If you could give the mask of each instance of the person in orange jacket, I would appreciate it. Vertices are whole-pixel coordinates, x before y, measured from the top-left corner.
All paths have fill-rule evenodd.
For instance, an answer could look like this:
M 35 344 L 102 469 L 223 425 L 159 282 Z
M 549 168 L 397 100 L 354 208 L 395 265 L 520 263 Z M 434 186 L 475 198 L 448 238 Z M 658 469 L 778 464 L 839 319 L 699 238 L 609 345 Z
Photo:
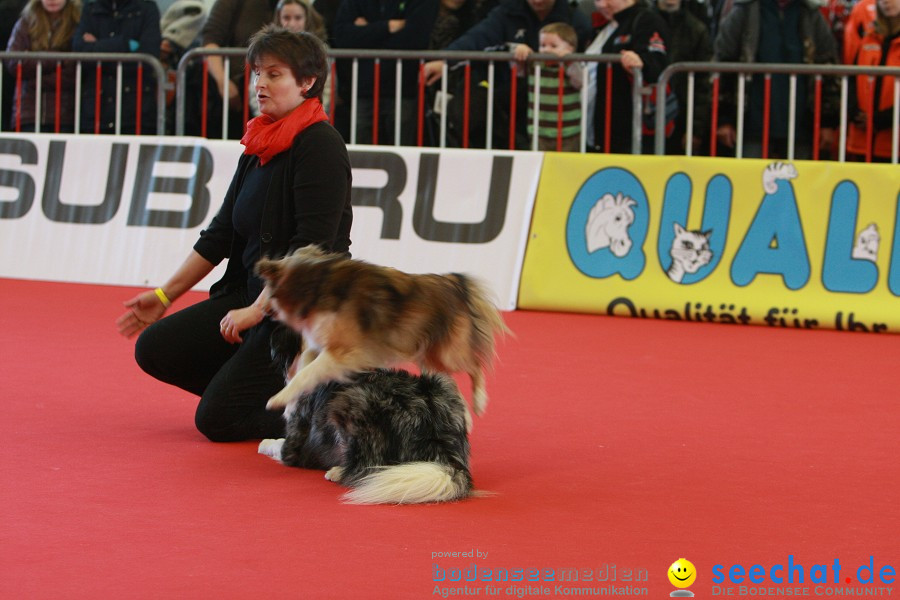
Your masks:
M 842 59 L 845 64 L 853 64 L 862 39 L 865 35 L 871 31 L 876 18 L 875 0 L 860 0 L 852 8 L 847 18 L 843 31 Z
M 847 149 L 849 153 L 867 158 L 871 155 L 877 160 L 890 159 L 892 155 L 892 140 L 894 89 L 894 77 L 878 76 L 874 80 L 862 75 L 856 77 L 856 93 L 852 98 L 850 107 L 852 119 L 848 132 Z M 900 66 L 900 0 L 876 0 L 876 17 L 874 25 L 861 39 L 854 63 L 859 66 Z M 872 133 L 868 136 L 868 125 L 870 117 L 872 122 Z M 852 105 L 854 99 L 856 107 Z

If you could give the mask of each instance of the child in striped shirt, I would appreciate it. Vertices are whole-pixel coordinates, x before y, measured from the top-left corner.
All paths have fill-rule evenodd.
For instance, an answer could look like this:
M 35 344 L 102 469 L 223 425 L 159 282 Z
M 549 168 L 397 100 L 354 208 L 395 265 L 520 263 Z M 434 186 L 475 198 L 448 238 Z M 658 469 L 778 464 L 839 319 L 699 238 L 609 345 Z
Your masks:
M 580 96 L 582 65 L 577 62 L 547 62 L 540 65 L 540 88 L 538 105 L 538 149 L 545 151 L 559 150 L 573 152 L 580 152 L 581 116 L 581 100 Z M 578 43 L 576 31 L 568 23 L 556 22 L 544 26 L 539 33 L 539 53 L 544 54 L 552 54 L 562 57 L 575 51 Z M 535 99 L 534 101 L 535 73 L 533 69 L 529 74 L 528 135 L 533 137 Z

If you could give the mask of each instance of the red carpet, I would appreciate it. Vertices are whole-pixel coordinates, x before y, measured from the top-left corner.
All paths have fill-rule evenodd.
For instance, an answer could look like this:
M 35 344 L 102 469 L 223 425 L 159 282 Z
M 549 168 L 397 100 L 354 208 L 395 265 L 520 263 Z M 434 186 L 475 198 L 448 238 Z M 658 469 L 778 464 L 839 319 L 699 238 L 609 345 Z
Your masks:
M 605 573 L 618 586 L 647 588 L 645 597 L 664 598 L 674 589 L 665 576 L 669 565 L 683 555 L 699 572 L 692 589 L 699 598 L 714 596 L 713 566 L 752 565 L 802 564 L 808 579 L 814 565 L 842 564 L 839 583 L 856 585 L 859 565 L 900 567 L 900 492 L 897 336 L 696 324 L 563 314 L 517 312 L 504 315 L 517 337 L 500 344 L 500 360 L 488 383 L 492 403 L 472 434 L 475 485 L 497 495 L 447 505 L 392 507 L 342 506 L 341 489 L 317 472 L 286 468 L 256 454 L 256 443 L 212 444 L 193 429 L 194 397 L 145 377 L 132 360 L 133 341 L 119 337 L 113 324 L 134 289 L 96 286 L 0 280 L 2 485 L 0 489 L 0 598 L 253 598 L 274 595 L 293 598 L 429 598 L 441 588 L 465 592 L 465 582 L 435 582 L 433 577 L 475 564 L 482 570 L 592 570 L 595 582 L 576 585 L 607 590 L 612 583 L 595 581 Z M 555 582 L 492 582 L 502 597 L 563 597 Z M 433 553 L 472 551 L 488 556 L 433 558 Z M 628 571 L 647 571 L 645 583 L 622 582 Z M 486 596 L 488 583 L 472 582 L 468 591 Z

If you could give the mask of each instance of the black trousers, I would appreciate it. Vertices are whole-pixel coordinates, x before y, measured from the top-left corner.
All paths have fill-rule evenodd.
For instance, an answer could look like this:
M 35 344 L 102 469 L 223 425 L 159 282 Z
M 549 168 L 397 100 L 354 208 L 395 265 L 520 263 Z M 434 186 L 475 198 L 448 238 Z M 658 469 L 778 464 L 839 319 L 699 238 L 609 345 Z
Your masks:
M 245 292 L 235 292 L 202 301 L 172 314 L 152 324 L 142 332 L 135 345 L 135 357 L 140 367 L 154 378 L 200 396 L 195 418 L 196 428 L 212 441 L 222 442 L 284 437 L 285 424 L 281 412 L 266 411 L 267 400 L 284 386 L 284 378 L 272 362 L 269 339 L 276 324 L 268 318 L 242 334 L 243 343 L 231 344 L 222 339 L 218 324 L 229 310 L 247 306 L 250 302 Z

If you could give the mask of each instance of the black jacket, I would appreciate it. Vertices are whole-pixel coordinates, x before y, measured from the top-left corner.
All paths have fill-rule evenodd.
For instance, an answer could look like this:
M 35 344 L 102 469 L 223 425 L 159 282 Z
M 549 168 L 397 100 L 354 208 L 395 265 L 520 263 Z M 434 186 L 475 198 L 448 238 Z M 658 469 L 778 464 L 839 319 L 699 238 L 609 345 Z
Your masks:
M 709 62 L 712 58 L 712 44 L 707 25 L 692 13 L 684 8 L 672 13 L 660 11 L 655 4 L 653 9 L 666 22 L 669 32 L 669 64 L 680 62 Z M 710 88 L 708 74 L 702 73 L 694 77 L 694 90 L 693 135 L 705 138 L 709 135 Z M 681 72 L 674 75 L 671 79 L 672 88 L 678 98 L 680 110 L 676 121 L 675 134 L 671 138 L 680 145 L 682 136 L 686 130 L 688 73 Z
M 732 9 L 721 23 L 714 44 L 714 60 L 724 62 L 762 62 L 758 55 L 761 44 L 776 46 L 775 41 L 768 39 L 771 32 L 763 30 L 760 0 L 736 0 Z M 800 14 L 797 23 L 797 42 L 802 49 L 801 63 L 806 64 L 835 64 L 839 63 L 835 40 L 819 10 L 818 5 L 812 0 L 794 0 L 795 7 Z M 824 76 L 822 95 L 822 126 L 836 126 L 840 116 L 840 91 L 838 78 Z M 720 87 L 719 123 L 735 124 L 737 100 L 736 95 L 737 85 L 734 75 L 723 75 Z M 798 102 L 801 95 L 806 97 L 805 110 L 798 111 L 798 121 L 810 124 L 814 109 L 814 77 L 806 77 L 804 89 L 798 89 Z M 762 78 L 758 77 L 746 86 L 747 104 L 746 119 L 751 120 L 755 112 L 761 111 L 761 99 L 754 92 L 761 84 Z M 773 116 L 781 117 L 787 113 L 787 104 L 776 108 L 773 98 Z M 778 86 L 778 79 L 783 76 L 774 76 L 773 87 Z M 789 62 L 782 59 L 773 62 Z
M 346 147 L 338 132 L 325 121 L 310 125 L 296 137 L 290 149 L 272 158 L 272 164 L 278 168 L 272 175 L 267 191 L 260 229 L 261 256 L 280 258 L 301 247 L 316 243 L 329 251 L 349 253 L 352 218 L 351 193 L 351 168 Z M 232 221 L 235 202 L 247 172 L 259 164 L 258 156 L 243 154 L 220 209 L 206 230 L 202 231 L 193 249 L 210 262 L 216 264 L 227 258 L 228 264 L 223 278 L 211 287 L 211 294 L 230 291 L 236 287 L 248 285 L 249 274 L 241 261 L 246 241 L 236 234 Z
M 79 25 L 73 38 L 73 51 L 81 52 L 143 53 L 159 58 L 161 39 L 159 10 L 155 2 L 144 0 L 96 0 L 85 5 Z M 121 133 L 135 133 L 137 117 L 137 96 L 141 94 L 141 133 L 155 133 L 156 118 L 156 83 L 151 70 L 145 65 L 143 69 L 141 90 L 137 90 L 137 65 L 124 63 L 123 67 L 122 86 Z M 117 63 L 104 63 L 101 80 L 100 133 L 115 133 Z M 84 62 L 82 88 L 83 99 L 81 104 L 82 132 L 94 132 L 95 124 L 96 72 L 93 65 Z M 82 38 L 86 32 L 96 37 L 96 42 L 87 42 Z
M 539 31 L 544 25 L 555 22 L 569 23 L 575 29 L 579 39 L 579 51 L 583 50 L 592 34 L 589 18 L 581 12 L 571 8 L 566 0 L 557 0 L 546 19 L 540 20 L 525 0 L 503 0 L 485 18 L 449 45 L 446 49 L 455 51 L 508 50 L 508 43 L 527 44 L 536 53 L 539 48 Z
M 627 49 L 639 55 L 644 65 L 642 72 L 644 85 L 655 83 L 661 73 L 668 65 L 669 32 L 661 17 L 641 4 L 636 4 L 615 14 L 617 27 L 602 47 L 602 54 L 618 54 Z M 632 74 L 617 63 L 612 67 L 610 138 L 610 153 L 632 153 Z M 598 70 L 594 120 L 595 144 L 602 149 L 604 145 L 605 131 L 605 116 L 606 80 L 602 68 Z
M 542 21 L 524 0 L 501 0 L 500 4 L 488 13 L 486 17 L 449 45 L 445 50 L 456 51 L 510 51 L 510 44 L 527 44 L 536 53 L 539 48 L 539 31 L 546 24 L 563 21 L 573 26 L 579 38 L 579 51 L 583 50 L 591 34 L 590 21 L 583 13 L 569 6 L 567 0 L 556 0 L 548 16 Z M 511 89 L 510 70 L 504 62 L 496 65 L 493 115 L 495 147 L 506 147 L 509 134 L 506 126 L 510 121 L 510 95 Z M 521 79 L 517 81 L 516 101 L 515 146 L 520 149 L 531 148 L 531 143 L 527 131 L 527 117 L 528 87 L 525 77 L 526 73 L 521 69 L 517 72 Z M 487 62 L 475 62 L 472 69 L 473 88 L 477 87 L 477 82 L 487 79 Z
M 334 42 L 336 48 L 355 49 L 423 50 L 429 48 L 430 36 L 439 10 L 439 0 L 344 0 L 339 6 L 334 25 Z M 379 93 L 381 98 L 394 98 L 396 60 L 381 60 L 380 65 Z M 359 64 L 358 81 L 358 97 L 372 99 L 374 86 L 374 69 L 372 60 L 361 60 Z M 402 96 L 412 98 L 417 94 L 418 62 L 408 60 L 403 63 L 403 79 Z M 338 60 L 338 84 L 341 88 L 341 97 L 350 100 L 352 59 Z M 389 32 L 388 20 L 402 19 L 406 21 L 405 26 L 395 33 Z M 367 25 L 357 25 L 353 22 L 362 17 L 367 21 Z

